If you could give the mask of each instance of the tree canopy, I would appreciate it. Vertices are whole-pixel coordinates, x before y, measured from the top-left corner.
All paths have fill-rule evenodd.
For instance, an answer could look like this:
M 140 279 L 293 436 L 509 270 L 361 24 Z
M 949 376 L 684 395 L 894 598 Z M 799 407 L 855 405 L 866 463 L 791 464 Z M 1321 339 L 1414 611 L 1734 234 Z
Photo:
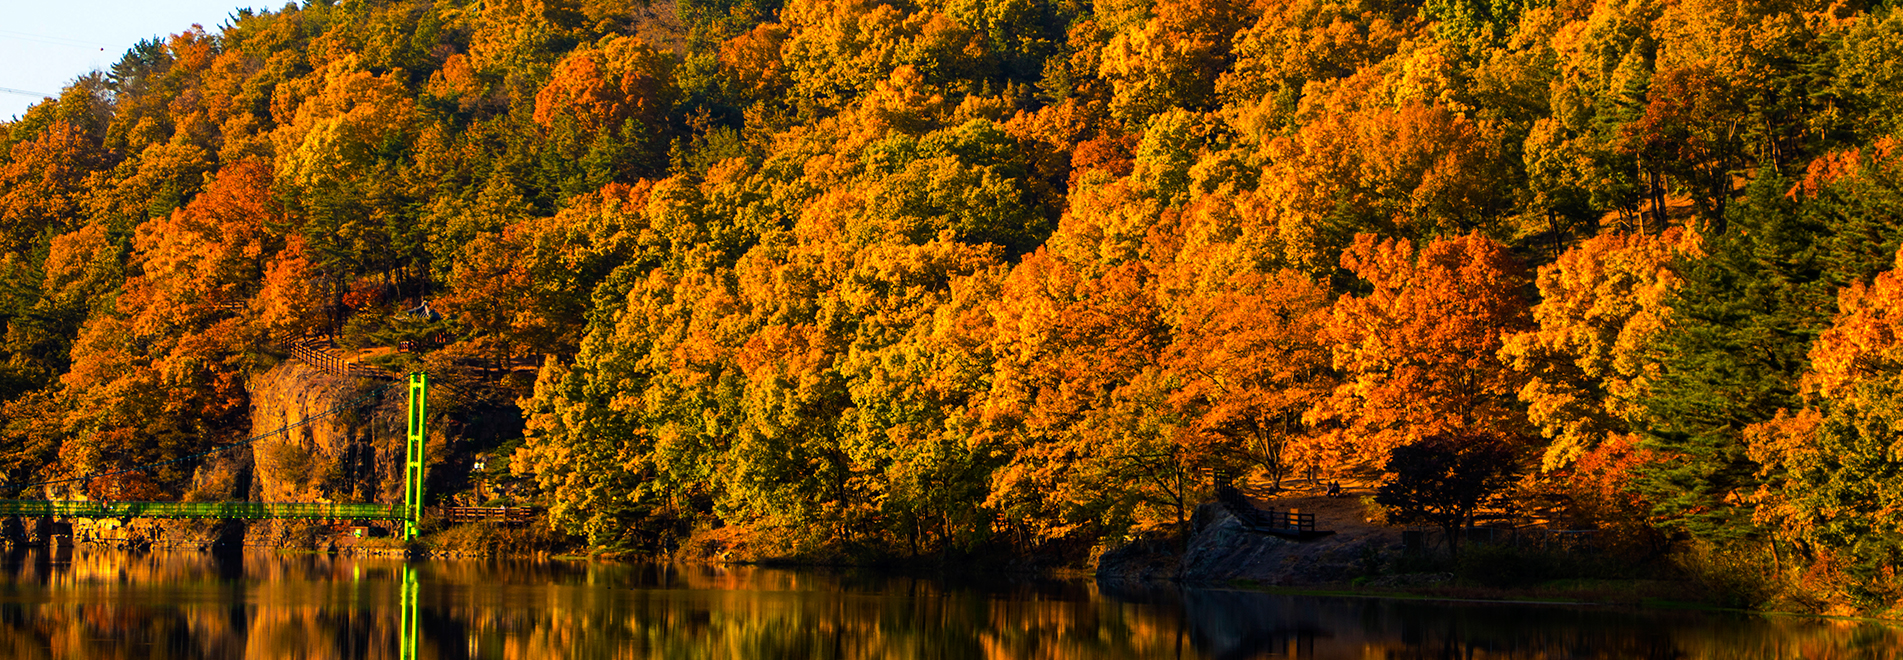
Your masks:
M 1852 516 L 1812 511 L 1829 498 L 1861 496 L 1845 479 L 1890 480 L 1876 447 L 1894 404 L 1893 272 L 1903 239 L 1898 154 L 1903 11 L 1881 3 L 1660 0 L 1495 3 L 1356 0 L 897 1 L 307 0 L 154 39 L 0 127 L 0 447 L 11 479 L 79 475 L 190 454 L 233 437 L 248 421 L 248 380 L 271 366 L 274 339 L 320 336 L 401 369 L 437 369 L 472 393 L 457 414 L 515 437 L 491 439 L 556 527 L 600 545 L 654 551 L 717 532 L 787 555 L 947 557 L 975 551 L 1089 557 L 1090 547 L 1181 527 L 1217 471 L 1266 479 L 1386 475 L 1397 450 L 1437 437 L 1522 437 L 1514 468 L 1586 517 L 1611 500 L 1671 541 L 1731 544 L 1838 567 L 1849 582 L 1894 569 L 1896 552 L 1855 545 Z M 183 465 L 122 488 L 183 497 L 194 469 Z M 1896 527 L 1888 508 L 1871 511 L 1873 535 Z

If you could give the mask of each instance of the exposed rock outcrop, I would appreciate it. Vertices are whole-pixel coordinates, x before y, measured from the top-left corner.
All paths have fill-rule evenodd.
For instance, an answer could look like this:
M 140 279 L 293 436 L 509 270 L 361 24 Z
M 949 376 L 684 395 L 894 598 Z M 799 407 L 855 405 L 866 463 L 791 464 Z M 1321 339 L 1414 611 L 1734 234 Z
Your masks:
M 1206 505 L 1198 513 L 1212 521 L 1192 538 L 1182 561 L 1181 580 L 1193 583 L 1217 583 L 1245 580 L 1264 584 L 1287 585 L 1339 583 L 1374 572 L 1394 544 L 1387 534 L 1338 534 L 1308 541 L 1295 541 L 1249 531 L 1223 507 Z
M 1222 504 L 1213 502 L 1200 506 L 1192 519 L 1192 533 L 1187 542 L 1142 541 L 1106 552 L 1098 561 L 1098 578 L 1135 581 L 1169 579 L 1198 584 L 1214 584 L 1244 581 L 1270 585 L 1309 585 L 1342 583 L 1373 572 L 1393 553 L 1400 551 L 1397 531 L 1368 524 L 1359 518 L 1359 509 L 1350 502 L 1340 502 L 1334 515 L 1323 519 L 1323 525 L 1336 528 L 1337 534 L 1313 540 L 1296 541 L 1248 530 Z
M 255 377 L 250 384 L 252 437 L 285 428 L 252 444 L 250 453 L 254 470 L 246 496 L 253 501 L 284 502 L 356 501 L 390 503 L 401 502 L 404 434 L 400 391 L 364 398 L 383 385 L 329 374 L 294 360 L 284 362 Z M 255 528 L 249 543 L 304 545 L 315 540 L 309 525 L 278 521 Z M 345 410 L 323 416 L 340 405 Z
M 295 361 L 286 361 L 254 378 L 250 386 L 252 436 L 286 429 L 252 444 L 256 475 L 250 495 L 257 501 L 305 502 L 351 497 L 364 501 L 394 502 L 401 497 L 400 468 L 404 432 L 396 395 L 364 398 L 383 383 L 364 386 L 356 379 L 331 375 Z M 346 408 L 333 415 L 323 415 L 341 406 Z

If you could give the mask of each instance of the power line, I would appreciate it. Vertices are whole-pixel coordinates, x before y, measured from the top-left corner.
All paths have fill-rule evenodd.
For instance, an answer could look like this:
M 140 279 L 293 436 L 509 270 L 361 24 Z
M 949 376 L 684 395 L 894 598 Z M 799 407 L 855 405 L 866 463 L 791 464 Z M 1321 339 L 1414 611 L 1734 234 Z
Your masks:
M 57 98 L 58 94 L 47 94 L 11 88 L 0 87 L 0 92 L 29 96 L 48 98 Z
M 100 51 L 104 51 L 113 46 L 103 43 L 10 30 L 0 29 L 0 38 L 8 38 L 78 48 L 96 48 Z

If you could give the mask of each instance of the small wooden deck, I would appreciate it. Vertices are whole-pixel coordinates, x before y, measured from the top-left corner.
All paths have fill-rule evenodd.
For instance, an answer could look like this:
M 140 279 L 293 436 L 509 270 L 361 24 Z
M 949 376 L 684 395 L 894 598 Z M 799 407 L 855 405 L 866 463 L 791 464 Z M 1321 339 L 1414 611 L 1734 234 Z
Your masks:
M 1301 541 L 1313 540 L 1335 534 L 1334 530 L 1316 530 L 1316 514 L 1258 508 L 1234 486 L 1219 480 L 1216 486 L 1217 499 L 1248 531 Z

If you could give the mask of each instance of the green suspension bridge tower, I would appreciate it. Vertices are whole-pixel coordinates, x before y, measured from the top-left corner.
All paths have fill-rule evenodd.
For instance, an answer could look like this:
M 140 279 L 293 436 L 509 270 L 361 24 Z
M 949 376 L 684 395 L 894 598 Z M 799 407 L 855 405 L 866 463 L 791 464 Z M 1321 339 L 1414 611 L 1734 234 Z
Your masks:
M 109 502 L 93 500 L 0 500 L 0 516 L 103 519 L 108 518 L 220 519 L 375 520 L 401 521 L 404 541 L 415 540 L 424 510 L 424 485 L 426 469 L 428 374 L 410 373 L 407 382 L 406 447 L 404 468 L 405 498 L 401 505 L 269 502 Z M 422 637 L 419 597 L 421 589 L 415 565 L 404 563 L 399 594 L 400 625 L 396 635 L 401 660 L 415 660 Z M 10 486 L 14 489 L 69 483 L 81 483 L 99 478 L 153 469 L 162 465 L 235 449 L 346 410 L 369 396 L 365 396 L 282 428 L 199 454 L 161 463 L 61 480 Z
M 408 403 L 406 419 L 405 500 L 401 505 L 282 502 L 154 502 L 79 500 L 0 500 L 0 516 L 130 520 L 134 518 L 267 520 L 274 519 L 325 521 L 383 520 L 402 522 L 404 540 L 415 540 L 424 511 L 424 480 L 426 472 L 426 411 L 428 391 L 428 375 L 418 372 L 408 376 Z M 148 470 L 165 465 L 235 449 L 349 409 L 368 395 L 287 426 L 198 454 L 159 463 L 53 481 L 8 486 L 10 490 L 68 483 L 81 483 L 100 478 Z
M 417 536 L 419 523 L 423 513 L 426 458 L 426 412 L 428 385 L 427 374 L 419 372 L 410 374 L 408 382 L 408 395 L 406 447 L 404 526 L 404 539 L 409 542 Z

